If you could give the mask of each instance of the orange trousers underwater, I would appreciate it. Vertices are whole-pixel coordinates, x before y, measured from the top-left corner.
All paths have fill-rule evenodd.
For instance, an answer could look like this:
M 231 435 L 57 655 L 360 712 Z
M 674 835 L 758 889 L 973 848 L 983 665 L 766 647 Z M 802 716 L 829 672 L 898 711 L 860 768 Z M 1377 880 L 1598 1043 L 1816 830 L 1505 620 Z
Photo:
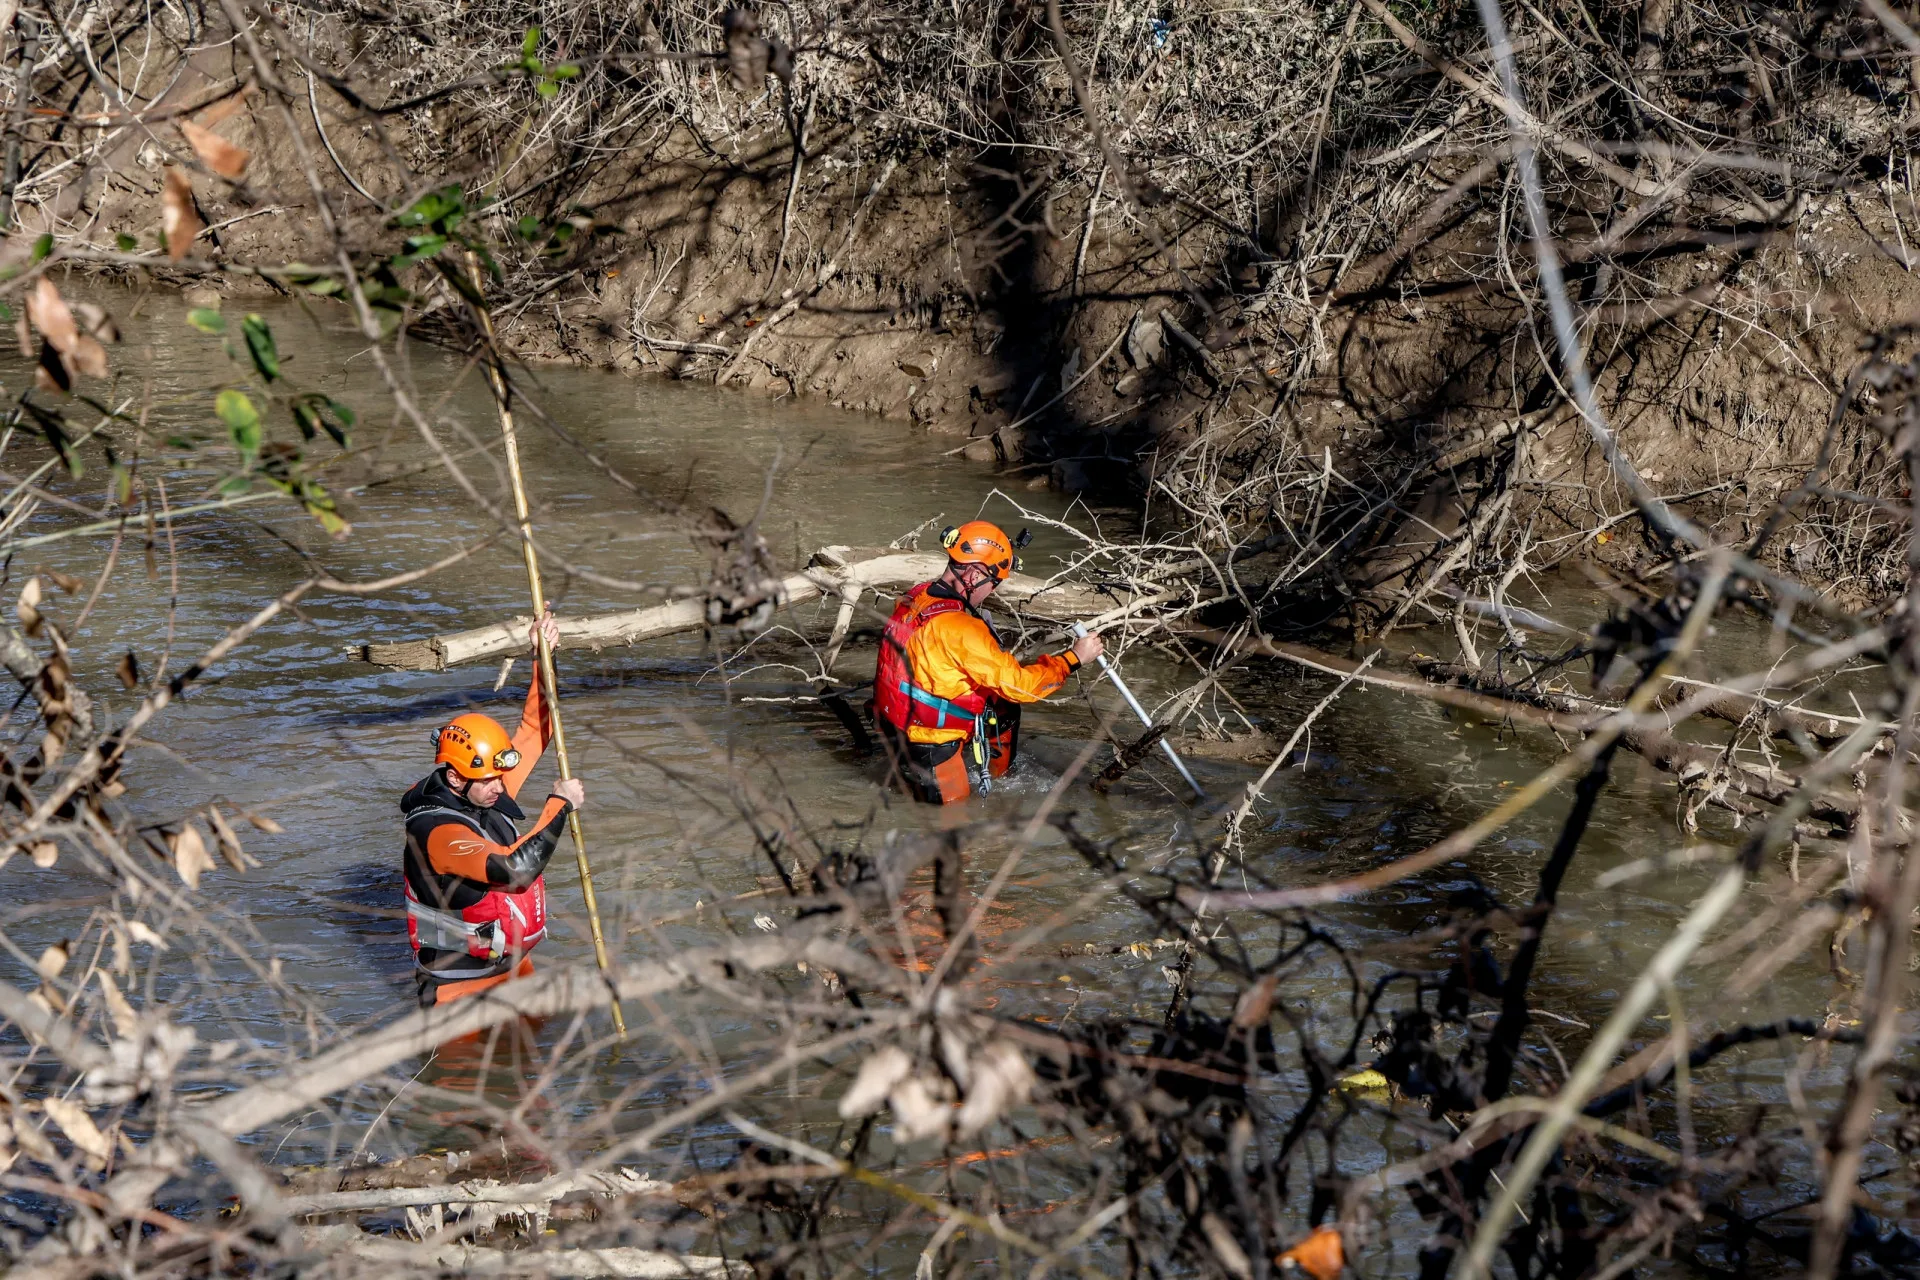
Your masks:
M 995 707 L 988 733 L 983 737 L 936 744 L 913 743 L 892 724 L 876 716 L 877 734 L 887 753 L 891 769 L 917 799 L 934 804 L 951 804 L 966 800 L 977 791 L 986 789 L 978 781 L 1002 777 L 1011 769 L 1018 751 L 1020 708 L 1012 703 Z M 977 751 L 978 757 L 968 762 Z
M 453 1001 L 476 994 L 514 979 L 529 977 L 534 972 L 530 957 L 523 959 L 517 968 L 507 973 L 487 977 L 449 982 L 436 982 L 423 976 L 419 990 L 422 1007 L 444 1005 Z

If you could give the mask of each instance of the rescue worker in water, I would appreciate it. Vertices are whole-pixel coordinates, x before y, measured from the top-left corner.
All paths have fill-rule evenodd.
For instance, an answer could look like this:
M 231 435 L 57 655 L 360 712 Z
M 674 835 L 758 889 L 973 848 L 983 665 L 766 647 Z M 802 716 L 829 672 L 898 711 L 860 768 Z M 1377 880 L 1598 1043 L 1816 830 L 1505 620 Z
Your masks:
M 519 726 L 511 738 L 497 721 L 483 714 L 461 715 L 435 733 L 435 768 L 400 799 L 406 827 L 403 866 L 409 942 L 413 949 L 418 998 L 423 1008 L 445 1003 L 533 972 L 527 953 L 544 937 L 547 922 L 543 873 L 564 831 L 569 811 L 583 806 L 584 790 L 579 779 L 556 781 L 530 832 L 521 837 L 515 823 L 526 816 L 515 800 L 553 735 L 537 658 Z M 548 611 L 535 624 L 550 648 L 558 641 L 557 623 Z
M 1064 653 L 1043 655 L 1025 666 L 1004 649 L 981 607 L 1018 566 L 1014 541 L 993 523 L 975 520 L 943 533 L 949 564 L 938 579 L 912 587 L 902 596 L 885 628 L 877 665 L 873 717 L 894 768 L 915 796 L 930 803 L 952 803 L 989 790 L 992 779 L 1005 775 L 1017 755 L 1020 705 L 1038 701 L 1060 690 L 1073 670 L 1103 653 L 1102 641 L 1092 634 L 1080 638 Z

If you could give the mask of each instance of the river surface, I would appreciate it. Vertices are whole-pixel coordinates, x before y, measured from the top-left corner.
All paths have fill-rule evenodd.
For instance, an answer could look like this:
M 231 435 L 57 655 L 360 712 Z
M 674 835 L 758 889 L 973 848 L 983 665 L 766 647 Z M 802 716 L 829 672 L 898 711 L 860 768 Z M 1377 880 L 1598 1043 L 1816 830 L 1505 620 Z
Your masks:
M 162 956 L 145 988 L 208 1039 L 271 1045 L 390 1018 L 413 1004 L 399 893 L 397 797 L 430 766 L 430 733 L 462 710 L 483 709 L 513 724 L 528 673 L 522 660 L 496 694 L 494 665 L 436 673 L 385 671 L 350 660 L 349 646 L 450 633 L 525 612 L 526 586 L 516 547 L 501 542 L 430 578 L 377 596 L 313 595 L 252 639 L 150 726 L 126 770 L 130 804 L 152 823 L 224 798 L 271 817 L 284 833 L 242 832 L 261 869 L 209 872 L 198 895 L 312 1006 L 308 1021 L 216 950 Z M 839 827 L 906 828 L 1030 812 L 1114 701 L 1088 678 L 1027 716 L 1030 754 L 1009 785 L 957 815 L 902 802 L 818 705 L 773 701 L 800 688 L 806 649 L 777 634 L 722 681 L 700 636 L 561 658 L 566 715 L 609 943 L 618 959 L 713 942 L 711 918 L 693 907 L 761 887 L 768 872 L 729 796 L 744 785 L 828 844 Z M 542 404 L 584 444 L 651 495 L 641 501 L 532 421 L 523 425 L 528 480 L 549 550 L 604 575 L 673 589 L 698 587 L 705 562 L 664 508 L 719 506 L 743 522 L 766 500 L 761 527 L 785 572 L 822 544 L 883 545 L 922 524 L 985 516 L 1017 528 L 1023 521 L 1001 489 L 1040 514 L 1088 525 L 1094 514 L 1012 475 L 941 454 L 951 440 L 812 405 L 569 368 L 529 371 Z M 308 573 L 302 550 L 340 579 L 368 580 L 419 568 L 483 537 L 490 527 L 441 469 L 424 469 L 342 499 L 354 532 L 337 544 L 283 499 L 182 519 L 148 562 L 140 530 L 130 528 L 104 592 L 72 637 L 77 678 L 118 716 L 131 707 L 113 672 L 128 650 L 149 673 L 166 653 L 172 671 Z M 1312 731 L 1305 763 L 1279 773 L 1247 834 L 1247 859 L 1275 881 L 1302 884 L 1364 870 L 1417 850 L 1474 817 L 1555 758 L 1552 739 L 1465 721 L 1425 701 L 1354 687 Z M 1547 1034 L 1570 1058 L 1711 877 L 1709 869 L 1672 870 L 1599 891 L 1593 880 L 1610 867 L 1684 845 L 1671 784 L 1625 755 L 1565 891 L 1533 993 Z M 188 327 L 177 298 L 106 294 L 129 334 L 114 354 L 120 396 L 148 399 L 149 434 L 198 438 L 144 473 L 165 476 L 171 505 L 208 500 L 224 453 L 212 390 L 241 376 L 219 340 Z M 1478 880 L 1509 905 L 1524 905 L 1567 797 L 1558 796 L 1459 864 L 1325 914 L 1351 944 L 1381 947 L 1445 920 L 1452 897 Z M 360 341 L 284 304 L 265 308 L 294 382 L 352 403 L 361 419 L 339 488 L 373 462 L 393 472 L 431 459 L 414 429 L 392 419 Z M 990 937 L 1064 913 L 1056 938 L 1065 950 L 1153 939 L 1151 927 L 1116 894 L 1082 902 L 1091 873 L 1048 832 L 989 919 Z M 1051 1020 L 1164 1013 L 1168 954 L 1079 957 L 1005 979 L 1008 1000 Z M 1172 855 L 1178 781 L 1157 761 L 1105 799 L 1077 784 L 1062 803 L 1145 865 Z M 1756 1104 L 1788 1107 L 1787 1075 L 1804 1047 L 1799 1041 L 1731 1053 L 1692 1081 L 1702 1142 L 1732 1131 Z M 16 858 L 0 883 L 21 957 L 82 928 L 90 882 Z M 451 448 L 495 440 L 490 401 L 476 375 L 453 355 L 415 345 L 405 357 Z M 1252 723 L 1282 739 L 1332 681 L 1273 663 L 1239 668 L 1226 683 Z M 1765 986 L 1747 1008 L 1715 1008 L 1716 1025 L 1824 1014 L 1841 989 L 1810 959 Z M 563 845 L 548 879 L 557 925 L 537 956 L 543 966 L 591 960 L 570 849 Z M 1349 981 L 1333 966 L 1292 980 L 1279 997 L 1309 1024 L 1344 1035 Z M 361 1131 L 317 1115 L 260 1136 L 283 1159 L 315 1160 L 362 1141 Z M 19 550 L 12 574 L 51 568 L 95 582 L 112 538 L 91 535 Z M 751 1061 L 766 1031 L 749 1016 L 712 1009 L 703 1028 L 717 1062 Z M 1401 1197 L 1390 1197 L 1392 1230 L 1368 1264 L 1375 1275 L 1404 1272 L 1423 1233 Z M 548 570 L 564 613 L 631 607 L 653 601 Z M 1351 1175 L 1385 1158 L 1363 1129 L 1409 1152 L 1382 1104 L 1332 1157 Z M 1125 669 L 1151 701 L 1191 682 L 1160 655 L 1138 649 Z M 382 1156 L 457 1137 L 412 1118 L 365 1143 Z M 660 1069 L 676 1057 L 646 1010 L 634 1009 L 637 1062 Z M 1212 793 L 1235 794 L 1265 763 L 1195 762 Z M 51 483 L 62 496 L 98 508 L 110 481 L 98 464 L 81 479 Z M 673 1105 L 679 1086 L 665 1080 L 628 1101 L 625 1124 Z M 1028 563 L 1044 573 L 1073 544 L 1039 526 Z M 47 457 L 45 445 L 15 440 L 0 465 L 16 477 Z M 20 532 L 34 537 L 85 522 L 73 511 L 45 508 Z M 835 1133 L 830 1100 L 803 1106 L 796 1132 Z M 811 604 L 781 618 L 818 640 L 832 611 Z M 871 674 L 872 643 L 851 645 L 839 671 L 855 681 Z M 1836 1087 L 1837 1068 L 1813 1061 L 1803 1087 L 1817 1101 Z M 1689 970 L 1680 997 L 1716 991 L 1726 967 Z M 499 492 L 491 462 L 469 454 L 465 464 L 486 492 Z M 974 866 L 983 883 L 1006 846 L 987 843 Z M 571 1099 L 594 1094 L 592 1081 L 546 1085 Z M 79 601 L 56 595 L 48 611 L 71 624 Z M 528 790 L 533 809 L 553 771 L 549 758 Z M 1811 1192 L 1789 1172 L 1778 1202 Z M 27 375 L 9 356 L 5 381 Z

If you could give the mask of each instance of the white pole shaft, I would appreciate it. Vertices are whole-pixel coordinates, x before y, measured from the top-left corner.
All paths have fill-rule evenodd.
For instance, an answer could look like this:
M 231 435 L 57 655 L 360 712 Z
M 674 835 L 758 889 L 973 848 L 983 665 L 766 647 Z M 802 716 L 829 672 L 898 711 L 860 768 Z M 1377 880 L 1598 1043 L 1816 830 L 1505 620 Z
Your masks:
M 1154 721 L 1125 683 L 1103 653 L 1097 660 L 1101 671 L 1112 683 L 1143 724 L 1149 728 L 1154 727 Z M 1163 736 L 1158 745 L 1200 799 L 1207 800 L 1207 795 L 1173 747 Z M 1075 637 L 1083 637 L 1088 634 L 1083 624 L 1075 623 L 1071 629 Z

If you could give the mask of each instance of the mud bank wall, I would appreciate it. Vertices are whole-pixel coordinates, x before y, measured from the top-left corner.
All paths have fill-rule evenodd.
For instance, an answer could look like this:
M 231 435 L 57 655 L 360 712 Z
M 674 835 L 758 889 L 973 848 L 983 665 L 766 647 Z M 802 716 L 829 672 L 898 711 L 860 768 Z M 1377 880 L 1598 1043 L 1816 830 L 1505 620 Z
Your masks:
M 427 192 L 457 187 L 501 271 L 488 292 L 506 342 L 521 357 L 610 365 L 831 402 L 909 421 L 1041 484 L 1154 494 L 1155 509 L 1245 553 L 1307 519 L 1328 544 L 1307 594 L 1364 601 L 1432 575 L 1448 546 L 1540 567 L 1576 551 L 1631 564 L 1660 558 L 1566 401 L 1488 43 L 1470 6 L 1401 14 L 1386 5 L 875 3 L 750 11 L 663 1 L 610 12 L 564 6 L 396 4 L 368 17 L 252 15 L 249 37 L 273 51 L 276 84 L 254 73 L 222 11 L 155 21 L 172 43 L 139 67 L 103 43 L 114 77 L 166 83 L 136 127 L 83 129 L 89 104 L 120 109 L 76 62 L 68 117 L 41 129 L 14 195 L 27 231 L 50 230 L 71 260 L 146 271 L 164 168 L 187 165 L 208 231 L 173 278 L 226 291 L 306 287 L 280 264 L 327 261 L 331 229 L 369 257 L 394 250 Z M 1515 29 L 1516 85 L 1546 130 L 1539 155 L 1543 195 L 1602 406 L 1652 486 L 1704 522 L 1742 530 L 1815 456 L 1862 339 L 1910 311 L 1914 222 L 1902 126 L 1913 85 L 1870 30 L 1816 16 L 1754 61 L 1741 21 L 1658 6 L 1526 15 Z M 1862 595 L 1885 590 L 1899 572 L 1892 540 L 1809 493 L 1775 552 Z M 450 291 L 412 263 L 391 284 L 413 333 L 456 344 L 472 341 Z M 1872 494 L 1891 484 L 1876 439 L 1844 423 L 1825 488 Z M 199 120 L 255 156 L 243 181 L 210 172 L 181 123 Z M 1736 52 L 1757 69 L 1738 92 L 1687 87 Z M 1839 74 L 1832 49 L 1864 50 Z

